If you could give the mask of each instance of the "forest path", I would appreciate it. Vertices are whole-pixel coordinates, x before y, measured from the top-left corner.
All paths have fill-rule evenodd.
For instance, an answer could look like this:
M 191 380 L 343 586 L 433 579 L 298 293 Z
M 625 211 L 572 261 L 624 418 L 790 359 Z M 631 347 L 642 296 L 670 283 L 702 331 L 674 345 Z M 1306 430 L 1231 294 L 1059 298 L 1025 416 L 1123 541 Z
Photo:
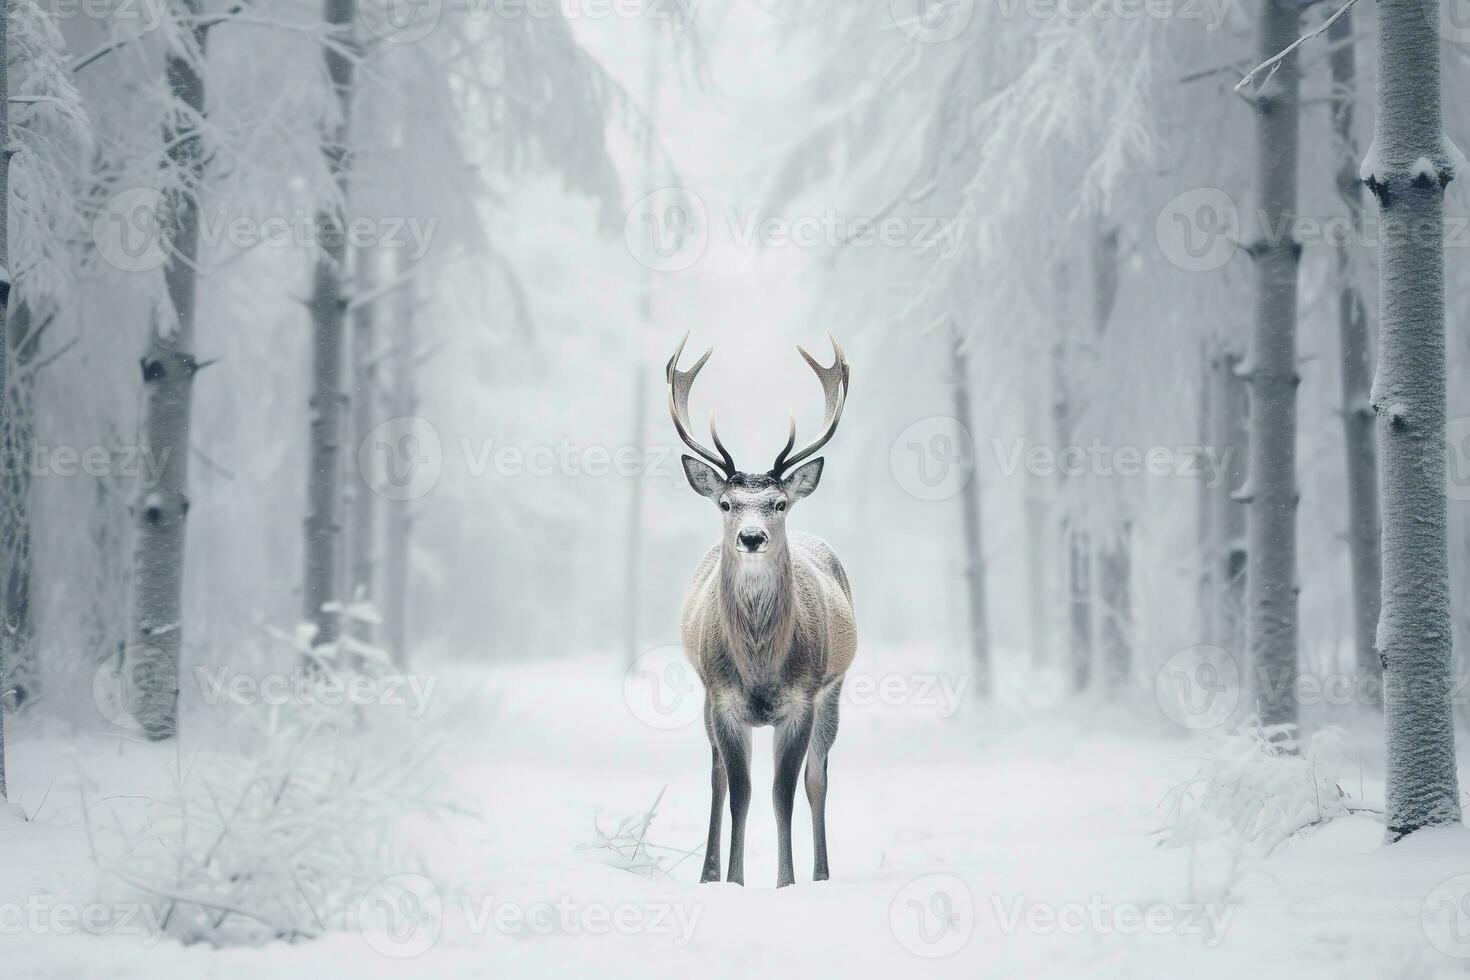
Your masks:
M 697 883 L 703 845 L 708 811 L 708 749 L 698 717 L 699 696 L 657 654 L 628 680 L 605 656 L 439 674 L 449 738 L 442 762 L 473 815 L 409 828 L 427 864 L 407 866 L 364 903 L 384 913 L 383 927 L 295 944 L 219 950 L 117 931 L 93 940 L 14 924 L 29 895 L 76 895 L 89 878 L 84 839 L 59 798 L 47 804 L 53 815 L 30 825 L 0 814 L 0 931 L 6 966 L 28 976 L 240 976 L 267 970 L 272 976 L 723 977 L 1029 976 L 1352 977 L 1459 975 L 1470 962 L 1436 951 L 1420 913 L 1434 886 L 1470 868 L 1470 831 L 1424 834 L 1390 850 L 1379 847 L 1380 826 L 1368 818 L 1340 821 L 1262 864 L 1240 863 L 1227 896 L 1220 887 L 1231 874 L 1219 854 L 1154 846 L 1166 792 L 1194 770 L 1197 745 L 1156 725 L 1147 729 L 1114 713 L 1065 707 L 981 708 L 933 674 L 903 669 L 903 658 L 861 661 L 852 676 L 832 762 L 828 818 L 833 880 L 811 882 L 809 812 L 799 792 L 795 825 L 797 885 L 776 891 L 769 730 L 758 732 L 744 887 Z M 163 767 L 153 748 L 102 740 L 77 746 L 106 796 Z M 612 852 L 589 844 L 656 800 L 659 808 L 643 840 L 666 870 L 644 877 L 605 863 Z M 64 757 L 61 741 L 15 746 L 12 785 L 31 811 Z
M 1470 872 L 1470 833 L 1429 835 L 1392 852 L 1380 849 L 1380 824 L 1355 817 L 1290 846 L 1267 864 L 1239 863 L 1227 898 L 1220 889 L 1232 872 L 1220 852 L 1155 846 L 1165 795 L 1196 768 L 1198 747 L 1175 730 L 1143 726 L 1114 712 L 1063 707 L 983 709 L 895 654 L 883 660 L 854 667 L 832 763 L 828 815 L 832 881 L 811 882 L 809 814 L 800 791 L 794 824 L 797 885 L 776 891 L 770 730 L 757 731 L 745 887 L 698 884 L 701 856 L 677 857 L 703 846 L 709 803 L 709 752 L 697 711 L 698 693 L 679 701 L 680 676 L 658 660 L 628 681 L 602 659 L 510 669 L 492 680 L 501 697 L 481 759 L 459 773 L 485 813 L 478 842 L 439 842 L 435 864 L 464 887 L 452 897 L 432 958 L 470 963 L 488 946 L 499 972 L 530 977 L 549 969 L 609 976 L 1012 976 L 1358 976 L 1458 974 L 1470 961 L 1445 956 L 1429 943 L 1420 913 L 1429 890 L 1458 870 Z M 594 816 L 605 832 L 648 807 L 663 792 L 645 840 L 673 871 L 646 879 L 596 862 Z M 582 920 L 595 915 L 627 927 L 589 936 Z M 506 912 L 509 929 L 486 924 L 491 909 Z M 517 921 L 521 913 L 545 921 L 544 931 Z

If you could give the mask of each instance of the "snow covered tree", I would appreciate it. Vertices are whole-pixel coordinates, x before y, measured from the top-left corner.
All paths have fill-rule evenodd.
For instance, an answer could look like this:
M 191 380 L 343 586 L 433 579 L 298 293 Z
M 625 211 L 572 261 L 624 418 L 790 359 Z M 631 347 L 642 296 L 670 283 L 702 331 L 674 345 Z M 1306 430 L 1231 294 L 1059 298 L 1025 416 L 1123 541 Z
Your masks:
M 1356 670 L 1363 679 L 1381 678 L 1381 665 L 1375 644 L 1381 589 L 1377 457 L 1373 413 L 1369 403 L 1371 378 L 1368 308 L 1356 278 L 1358 271 L 1349 248 L 1337 248 L 1333 270 L 1338 284 L 1337 315 L 1342 384 L 1341 408 L 1345 450 L 1348 517 L 1346 533 L 1350 558 Z M 1346 11 L 1331 25 L 1326 36 L 1331 47 L 1328 56 L 1332 86 L 1331 119 L 1335 150 L 1341 160 L 1334 177 L 1337 192 L 1350 214 L 1355 232 L 1363 232 L 1363 188 L 1357 174 L 1361 151 L 1354 130 L 1355 106 L 1358 96 L 1355 42 L 1351 9 Z
M 979 470 L 975 467 L 960 494 L 962 547 L 968 618 L 968 652 L 974 674 L 975 693 L 982 698 L 989 697 L 993 686 L 983 533 L 981 482 Z M 972 409 L 970 362 L 966 336 L 952 323 L 950 329 L 952 339 L 951 362 L 954 416 L 966 432 L 974 432 L 976 424 Z
M 5 328 L 11 288 L 11 279 L 8 240 L 9 202 L 9 162 L 10 158 L 8 109 L 10 92 L 8 74 L 8 42 L 9 0 L 0 1 L 0 139 L 5 143 L 0 149 L 0 380 L 7 376 L 8 334 Z M 4 691 L 0 689 L 0 799 L 6 799 L 4 713 Z M 4 386 L 0 384 L 0 430 L 7 427 L 6 407 L 9 400 L 4 393 Z M 4 645 L 0 645 L 0 657 L 9 654 Z M 4 670 L 0 668 L 0 687 L 3 687 Z
M 1298 498 L 1296 479 L 1296 392 L 1299 381 L 1296 360 L 1297 283 L 1301 247 L 1296 238 L 1299 69 L 1295 52 L 1286 54 L 1247 92 L 1256 120 L 1256 209 L 1259 225 L 1248 248 L 1256 270 L 1255 318 L 1245 375 L 1250 388 L 1249 487 L 1242 495 L 1248 501 L 1247 642 L 1255 705 L 1263 725 L 1296 723 L 1298 592 L 1296 550 L 1296 514 Z M 1257 38 L 1262 62 L 1276 56 L 1297 40 L 1300 9 L 1293 0 L 1261 0 Z
M 346 205 L 350 168 L 348 140 L 358 48 L 354 39 L 356 0 L 325 0 L 325 23 L 329 33 L 324 49 L 327 75 L 337 100 L 337 114 L 323 134 L 322 153 L 335 185 L 335 196 L 318 214 L 317 226 L 327 230 L 316 260 L 309 306 L 312 322 L 312 380 L 310 402 L 307 514 L 305 522 L 303 596 L 305 621 L 315 626 L 314 643 L 329 644 L 337 638 L 337 618 L 327 606 L 336 599 L 340 530 L 339 526 L 342 383 L 345 314 L 349 299 L 346 292 Z
M 193 379 L 200 366 L 194 354 L 200 199 L 207 156 L 201 131 L 206 105 L 203 61 L 208 28 L 201 23 L 199 0 L 187 0 L 177 48 L 168 54 L 165 67 L 169 92 L 174 104 L 162 138 L 170 177 L 157 220 L 167 239 L 168 256 L 163 273 L 169 302 L 157 313 L 140 367 L 146 399 L 139 444 L 161 462 L 160 477 L 135 505 L 133 619 L 125 665 L 135 692 L 135 713 L 148 738 L 169 738 L 177 730 L 178 672 L 184 629 L 183 598 L 185 531 L 189 509 L 188 470 Z
M 378 360 L 382 353 L 376 346 L 380 335 L 378 301 L 358 302 L 351 310 L 351 386 L 349 398 L 351 417 L 350 459 L 343 463 L 348 472 L 359 465 L 358 452 L 377 422 L 376 406 L 379 397 Z M 348 495 L 346 503 L 350 519 L 345 596 L 375 601 L 378 597 L 376 571 L 378 542 L 377 527 L 377 493 L 370 483 L 369 474 L 363 473 L 360 479 L 347 479 Z M 355 249 L 355 289 L 359 297 L 371 296 L 379 276 L 380 254 L 376 248 L 369 246 Z M 360 640 L 371 643 L 371 625 L 363 619 L 357 622 Z
M 1445 482 L 1446 368 L 1444 302 L 1444 187 L 1464 168 L 1464 157 L 1442 131 L 1438 0 L 1377 0 L 1378 81 L 1375 135 L 1359 172 L 1377 200 L 1380 219 L 1380 335 L 1377 372 L 1371 395 L 1382 458 L 1382 609 L 1376 638 L 1384 669 L 1384 709 L 1387 746 L 1386 839 L 1392 843 L 1422 828 L 1458 823 L 1461 818 L 1450 689 L 1451 641 Z

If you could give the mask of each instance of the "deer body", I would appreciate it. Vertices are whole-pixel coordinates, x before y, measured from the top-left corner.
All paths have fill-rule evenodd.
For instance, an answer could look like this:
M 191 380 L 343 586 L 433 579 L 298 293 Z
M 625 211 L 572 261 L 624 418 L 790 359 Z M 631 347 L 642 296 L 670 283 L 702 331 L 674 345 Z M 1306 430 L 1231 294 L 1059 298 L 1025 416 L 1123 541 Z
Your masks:
M 815 699 L 825 689 L 840 683 L 856 652 L 856 634 L 851 592 L 844 570 L 830 547 L 818 537 L 799 533 L 792 536 L 783 555 L 775 555 L 760 569 L 743 568 L 738 554 L 723 559 L 723 545 L 715 545 L 700 564 L 684 606 L 681 631 L 685 650 L 716 709 L 752 726 L 776 724 Z
M 833 550 L 818 537 L 785 531 L 786 511 L 817 488 L 824 463 L 820 457 L 801 464 L 832 437 L 845 400 L 849 367 L 834 340 L 837 362 L 825 369 L 801 351 L 822 380 L 827 402 L 822 436 L 793 457 L 795 427 L 771 471 L 761 474 L 739 472 L 710 424 L 718 456 L 688 435 L 687 394 L 708 353 L 687 373 L 676 369 L 683 343 L 667 366 L 671 411 L 680 436 L 700 457 L 683 456 L 683 466 L 693 490 L 717 503 L 724 516 L 724 537 L 700 563 L 684 605 L 681 622 L 683 648 L 705 688 L 704 720 L 712 751 L 710 823 L 702 881 L 719 881 L 722 813 L 727 792 L 732 813 L 728 881 L 743 884 L 745 824 L 750 800 L 749 764 L 753 727 L 774 725 L 775 773 L 773 799 L 778 831 L 778 887 L 795 883 L 790 834 L 795 787 L 805 759 L 805 785 L 813 821 L 815 881 L 828 878 L 825 818 L 828 755 L 836 736 L 841 683 L 856 654 L 856 629 L 849 581 Z

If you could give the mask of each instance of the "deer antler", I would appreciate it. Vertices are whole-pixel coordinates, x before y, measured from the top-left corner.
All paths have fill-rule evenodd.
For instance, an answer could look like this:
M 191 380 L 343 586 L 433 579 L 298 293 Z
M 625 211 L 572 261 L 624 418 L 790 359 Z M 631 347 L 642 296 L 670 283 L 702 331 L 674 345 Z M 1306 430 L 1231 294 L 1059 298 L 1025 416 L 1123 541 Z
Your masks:
M 798 346 L 798 351 L 817 375 L 823 387 L 825 400 L 824 417 L 821 431 L 815 441 L 791 456 L 796 437 L 795 414 L 791 413 L 788 439 L 786 445 L 777 457 L 770 474 L 778 480 L 785 471 L 815 454 L 832 438 L 840 420 L 849 386 L 850 366 L 840 346 L 829 331 L 828 335 L 836 358 L 831 366 L 822 366 L 804 349 Z
M 718 455 L 696 442 L 692 436 L 688 413 L 688 396 L 694 380 L 713 352 L 713 348 L 705 352 L 688 372 L 679 371 L 676 366 L 689 336 L 687 332 L 666 366 L 666 378 L 669 389 L 669 406 L 677 432 L 683 441 L 695 454 L 723 471 L 727 480 L 738 472 L 732 457 L 720 440 L 714 423 L 714 411 L 710 412 L 710 430 Z

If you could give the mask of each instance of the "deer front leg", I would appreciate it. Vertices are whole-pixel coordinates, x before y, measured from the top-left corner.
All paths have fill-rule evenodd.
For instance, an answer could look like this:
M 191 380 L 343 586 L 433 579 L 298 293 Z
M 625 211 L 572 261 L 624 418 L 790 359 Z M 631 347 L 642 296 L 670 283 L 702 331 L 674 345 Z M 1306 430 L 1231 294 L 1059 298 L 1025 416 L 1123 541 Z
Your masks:
M 811 810 L 813 827 L 814 881 L 829 880 L 829 872 L 825 817 L 828 777 L 828 755 L 837 735 L 839 712 L 840 685 L 829 689 L 821 698 L 816 711 L 805 770 L 805 787 Z
M 705 728 L 711 745 L 712 761 L 711 784 L 711 805 L 708 836 L 704 865 L 701 877 L 701 883 L 720 881 L 720 855 L 722 814 L 726 796 L 727 779 L 716 733 L 712 701 L 707 697 L 705 704 Z
M 751 729 L 728 716 L 716 713 L 712 722 L 724 768 L 730 801 L 731 821 L 730 852 L 726 881 L 743 885 L 745 829 L 751 794 L 749 767 Z
M 791 830 L 796 786 L 811 737 L 814 712 L 808 703 L 776 728 L 774 744 L 775 758 L 775 772 L 773 799 L 778 835 L 778 888 L 795 883 L 792 849 Z

